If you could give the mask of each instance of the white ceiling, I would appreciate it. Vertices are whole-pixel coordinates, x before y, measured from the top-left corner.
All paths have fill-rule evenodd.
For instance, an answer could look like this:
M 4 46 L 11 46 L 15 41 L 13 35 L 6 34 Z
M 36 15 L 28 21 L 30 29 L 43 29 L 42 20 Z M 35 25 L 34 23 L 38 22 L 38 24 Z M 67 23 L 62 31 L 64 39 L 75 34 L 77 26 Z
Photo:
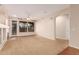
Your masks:
M 28 15 L 33 18 L 33 17 L 40 18 L 47 15 L 52 14 L 55 12 L 56 12 L 65 8 L 69 7 L 69 5 L 65 4 L 67 5 L 61 4 L 6 4 L 4 5 L 8 11 L 8 13 L 10 16 L 15 15 L 18 17 L 27 17 Z

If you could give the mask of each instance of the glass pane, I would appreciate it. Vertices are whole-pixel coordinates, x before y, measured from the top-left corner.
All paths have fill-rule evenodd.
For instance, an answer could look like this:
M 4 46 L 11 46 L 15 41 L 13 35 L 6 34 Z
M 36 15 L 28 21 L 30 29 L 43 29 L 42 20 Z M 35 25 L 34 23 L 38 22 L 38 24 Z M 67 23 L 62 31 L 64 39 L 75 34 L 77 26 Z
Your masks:
M 27 32 L 27 22 L 20 21 L 19 24 L 19 31 L 22 32 Z
M 28 32 L 34 32 L 34 23 L 32 22 L 28 22 Z
M 12 21 L 12 35 L 16 35 L 17 33 L 17 21 Z

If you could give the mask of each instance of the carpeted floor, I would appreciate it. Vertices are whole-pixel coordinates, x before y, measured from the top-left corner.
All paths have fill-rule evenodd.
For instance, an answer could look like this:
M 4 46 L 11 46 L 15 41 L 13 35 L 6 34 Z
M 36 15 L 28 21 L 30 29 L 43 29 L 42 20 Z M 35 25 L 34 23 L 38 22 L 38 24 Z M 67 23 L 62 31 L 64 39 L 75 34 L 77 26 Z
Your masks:
M 59 53 L 63 50 L 68 46 L 68 41 L 66 40 L 59 40 L 61 39 L 57 40 L 52 40 L 37 36 L 29 36 L 27 37 L 14 37 L 9 39 L 11 40 L 8 40 L 4 47 L 0 52 L 1 55 L 54 55 Z

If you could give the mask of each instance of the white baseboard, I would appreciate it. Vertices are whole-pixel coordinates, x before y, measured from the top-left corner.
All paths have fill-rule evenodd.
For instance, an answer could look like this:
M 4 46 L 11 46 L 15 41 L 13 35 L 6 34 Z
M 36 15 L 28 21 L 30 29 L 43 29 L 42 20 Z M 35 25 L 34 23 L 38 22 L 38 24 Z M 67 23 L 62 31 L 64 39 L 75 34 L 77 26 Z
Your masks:
M 79 49 L 79 47 L 73 45 L 69 45 L 69 46 L 74 48 Z
M 57 39 L 68 40 L 70 40 L 66 38 L 56 37 Z
M 47 39 L 54 40 L 56 39 L 54 37 L 48 38 L 50 37 L 41 36 L 43 35 L 36 34 L 36 35 Z

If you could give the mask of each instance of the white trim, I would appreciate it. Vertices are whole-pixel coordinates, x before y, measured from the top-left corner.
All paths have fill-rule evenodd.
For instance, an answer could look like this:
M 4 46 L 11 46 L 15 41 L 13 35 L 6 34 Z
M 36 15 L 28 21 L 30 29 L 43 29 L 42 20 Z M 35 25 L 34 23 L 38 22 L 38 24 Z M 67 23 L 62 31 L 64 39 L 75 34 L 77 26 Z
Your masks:
M 69 19 L 68 23 L 69 21 L 69 32 L 68 30 L 69 33 L 67 37 L 69 41 L 70 39 L 70 14 L 68 14 L 69 18 L 68 21 Z M 54 25 L 55 23 L 54 27 L 55 29 L 54 28 L 55 32 L 55 36 L 54 36 L 56 40 L 56 17 L 60 15 L 58 15 L 54 17 L 54 23 L 55 21 Z M 64 14 L 66 13 L 62 14 L 62 15 L 66 15 Z M 66 33 L 66 35 L 67 35 L 67 34 Z
M 10 28 L 6 25 L 0 24 L 0 28 Z
M 79 47 L 73 45 L 69 45 L 69 46 L 74 48 L 79 49 Z

